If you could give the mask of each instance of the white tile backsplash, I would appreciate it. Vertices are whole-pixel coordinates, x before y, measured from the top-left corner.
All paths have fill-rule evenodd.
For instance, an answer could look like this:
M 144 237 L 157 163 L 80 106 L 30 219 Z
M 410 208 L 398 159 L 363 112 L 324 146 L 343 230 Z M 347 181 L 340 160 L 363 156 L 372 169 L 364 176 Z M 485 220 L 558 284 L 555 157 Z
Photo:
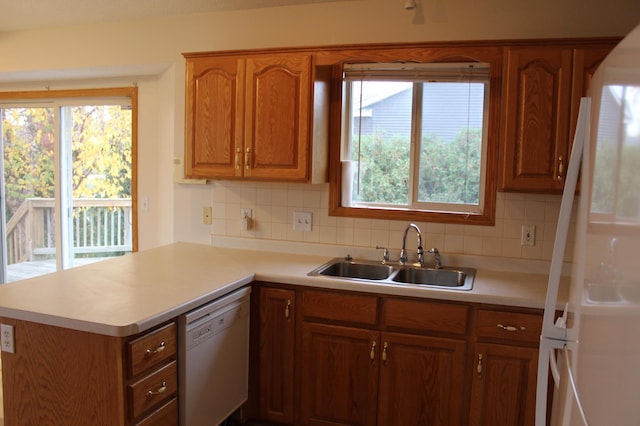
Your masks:
M 212 232 L 214 237 L 237 237 L 264 240 L 313 243 L 371 248 L 378 246 L 388 247 L 392 255 L 401 248 L 402 234 L 408 222 L 336 217 L 328 216 L 328 184 L 317 185 L 215 181 L 212 188 L 213 214 Z M 479 226 L 418 222 L 422 231 L 425 249 L 437 246 L 443 253 L 466 255 L 474 255 L 547 261 L 551 259 L 561 199 L 561 195 L 546 195 L 497 192 L 495 226 Z M 312 232 L 293 231 L 293 211 L 308 211 L 313 213 Z M 533 247 L 525 247 L 520 245 L 520 233 L 522 224 L 536 225 L 536 241 Z M 254 215 L 251 230 L 240 231 L 240 208 L 251 207 Z M 564 261 L 571 261 L 573 253 L 573 237 L 570 230 Z M 571 229 L 575 229 L 574 214 Z M 410 236 L 411 248 L 415 236 Z

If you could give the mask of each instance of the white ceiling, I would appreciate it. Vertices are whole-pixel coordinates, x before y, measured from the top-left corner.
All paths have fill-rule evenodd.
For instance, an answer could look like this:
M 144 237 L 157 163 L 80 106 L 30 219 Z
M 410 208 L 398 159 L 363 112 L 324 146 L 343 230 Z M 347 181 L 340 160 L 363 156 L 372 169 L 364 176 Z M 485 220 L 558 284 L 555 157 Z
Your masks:
M 196 13 L 230 10 L 252 9 L 299 4 L 328 2 L 342 0 L 0 0 L 0 32 L 91 23 Z

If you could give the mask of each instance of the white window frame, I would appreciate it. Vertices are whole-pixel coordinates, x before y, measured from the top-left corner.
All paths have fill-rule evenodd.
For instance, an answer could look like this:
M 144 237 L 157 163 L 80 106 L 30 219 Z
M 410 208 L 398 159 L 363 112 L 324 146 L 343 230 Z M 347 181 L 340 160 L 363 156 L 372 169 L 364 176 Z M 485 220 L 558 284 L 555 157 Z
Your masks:
M 67 169 L 71 159 L 70 142 L 61 130 L 61 120 L 65 119 L 62 108 L 88 104 L 119 105 L 132 110 L 132 156 L 131 160 L 132 186 L 132 204 L 131 208 L 132 238 L 132 252 L 138 251 L 137 196 L 137 100 L 138 94 L 137 87 L 131 88 L 118 88 L 40 91 L 20 92 L 0 92 L 0 107 L 5 108 L 40 107 L 54 109 L 55 141 L 54 145 L 55 207 L 55 216 L 60 218 L 69 216 L 72 197 L 70 188 L 67 184 L 70 178 L 62 176 L 62 171 Z M 55 228 L 56 235 L 65 235 L 69 238 L 61 238 L 61 243 L 56 249 L 56 267 L 58 271 L 73 267 L 73 251 L 69 243 L 72 237 L 68 221 L 56 219 Z M 0 282 L 5 283 L 7 278 L 6 265 L 6 249 L 3 243 L 0 249 L 0 256 L 5 259 L 0 262 Z M 3 224 L 0 228 L 1 241 L 6 241 L 5 229 Z M 0 177 L 0 182 L 4 187 L 4 180 Z M 5 222 L 3 210 L 1 220 Z

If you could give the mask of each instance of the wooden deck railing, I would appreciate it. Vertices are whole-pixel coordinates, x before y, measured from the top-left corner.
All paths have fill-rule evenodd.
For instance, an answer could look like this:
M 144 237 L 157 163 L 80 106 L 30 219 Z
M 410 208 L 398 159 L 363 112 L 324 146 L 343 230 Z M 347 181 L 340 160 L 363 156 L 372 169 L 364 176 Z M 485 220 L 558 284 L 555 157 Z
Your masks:
M 116 252 L 131 251 L 132 244 L 131 219 L 131 199 L 74 199 L 72 216 L 73 242 L 72 246 L 75 253 L 107 254 Z M 50 258 L 55 254 L 56 246 L 55 223 L 55 199 L 31 198 L 26 199 L 7 223 L 7 262 L 11 264 Z

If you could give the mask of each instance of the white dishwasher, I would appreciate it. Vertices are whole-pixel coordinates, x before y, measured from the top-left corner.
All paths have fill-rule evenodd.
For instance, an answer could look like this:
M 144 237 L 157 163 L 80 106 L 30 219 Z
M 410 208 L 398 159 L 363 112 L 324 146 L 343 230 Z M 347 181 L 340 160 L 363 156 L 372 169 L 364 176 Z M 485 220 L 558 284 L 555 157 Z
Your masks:
M 249 299 L 251 288 L 246 287 L 222 297 L 179 317 L 179 373 L 180 381 L 179 398 L 180 426 L 215 426 L 222 422 L 248 398 L 249 323 Z

